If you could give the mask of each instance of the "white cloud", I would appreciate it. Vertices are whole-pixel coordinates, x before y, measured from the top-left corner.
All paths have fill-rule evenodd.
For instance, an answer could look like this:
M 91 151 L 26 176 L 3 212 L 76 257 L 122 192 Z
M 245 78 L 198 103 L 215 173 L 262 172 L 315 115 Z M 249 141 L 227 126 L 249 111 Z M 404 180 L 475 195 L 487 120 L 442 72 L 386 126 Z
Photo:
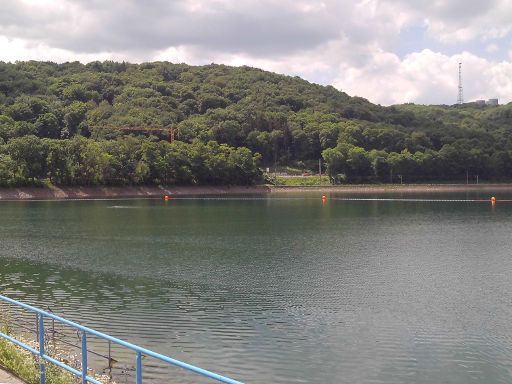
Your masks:
M 313 52 L 305 52 L 279 61 L 261 60 L 248 57 L 224 58 L 223 62 L 234 65 L 252 64 L 262 68 L 282 73 L 301 74 L 307 78 L 317 77 L 326 73 L 334 86 L 352 95 L 360 95 L 374 102 L 386 105 L 410 102 L 428 104 L 455 104 L 457 97 L 458 75 L 458 62 L 463 61 L 463 81 L 465 101 L 498 97 L 502 103 L 511 101 L 512 89 L 512 63 L 506 62 L 495 63 L 467 52 L 450 56 L 437 53 L 427 49 L 408 55 L 402 59 L 395 54 L 374 48 L 375 51 L 371 59 L 362 66 L 349 65 L 336 55 L 339 45 L 331 43 Z
M 408 15 L 409 20 L 423 20 L 426 24 L 432 37 L 448 43 L 467 41 L 474 39 L 488 40 L 506 36 L 512 29 L 510 18 L 512 14 L 512 3 L 508 0 L 448 0 L 386 0 L 379 3 L 386 8 L 399 9 Z
M 117 52 L 107 52 L 83 53 L 79 53 L 69 50 L 52 47 L 45 43 L 16 38 L 12 39 L 0 35 L 0 60 L 9 62 L 33 60 L 50 61 L 56 62 L 77 61 L 85 63 L 97 60 L 107 60 L 128 61 L 134 59 L 133 55 L 129 55 Z
M 419 52 L 408 55 L 401 61 L 397 56 L 385 52 L 375 55 L 373 62 L 363 68 L 349 69 L 350 76 L 342 76 L 334 81 L 337 86 L 351 91 L 357 94 L 367 95 L 370 99 L 385 104 L 392 104 L 410 102 L 432 104 L 454 104 L 457 98 L 458 74 L 458 62 L 463 61 L 463 82 L 465 101 L 497 97 L 506 102 L 510 101 L 512 86 L 512 63 L 494 63 L 466 52 L 455 56 L 449 56 L 427 50 Z
M 486 46 L 486 52 L 490 53 L 494 53 L 499 51 L 499 46 L 497 44 L 491 43 Z
M 156 60 L 202 64 L 214 62 L 232 65 L 250 65 L 277 72 L 302 76 L 311 81 L 335 85 L 349 94 L 363 96 L 374 102 L 385 104 L 406 102 L 429 103 L 454 103 L 457 95 L 457 62 L 462 59 L 464 66 L 465 100 L 498 96 L 503 101 L 511 101 L 511 64 L 493 59 L 500 51 L 509 50 L 499 38 L 511 33 L 512 2 L 505 0 L 455 0 L 451 1 L 435 0 L 285 0 L 278 2 L 271 0 L 160 0 L 109 2 L 98 0 L 1 0 L 0 5 L 0 60 L 10 61 L 36 59 L 60 62 L 78 60 L 84 62 L 109 59 L 136 62 Z M 421 45 L 404 56 L 397 56 L 396 51 L 400 43 L 400 33 L 408 26 L 425 26 L 430 37 L 438 42 L 437 51 L 446 43 L 451 47 L 450 54 L 438 52 Z M 482 43 L 484 58 L 468 52 L 453 53 L 453 48 L 458 41 Z

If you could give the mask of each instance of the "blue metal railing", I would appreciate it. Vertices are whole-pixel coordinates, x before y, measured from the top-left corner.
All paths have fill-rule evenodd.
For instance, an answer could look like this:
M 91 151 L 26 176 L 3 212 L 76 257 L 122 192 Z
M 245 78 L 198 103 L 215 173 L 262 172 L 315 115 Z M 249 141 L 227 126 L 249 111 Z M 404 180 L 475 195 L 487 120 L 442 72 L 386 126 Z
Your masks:
M 46 367 L 45 363 L 49 362 L 71 373 L 82 380 L 82 384 L 92 383 L 95 384 L 104 384 L 92 377 L 87 375 L 87 335 L 92 335 L 129 349 L 135 352 L 135 368 L 136 384 L 142 384 L 143 373 L 142 368 L 142 357 L 146 356 L 154 358 L 170 365 L 176 366 L 197 374 L 223 383 L 232 384 L 243 384 L 243 383 L 169 357 L 124 341 L 103 333 L 99 332 L 40 309 L 9 298 L 0 294 L 0 301 L 2 301 L 36 314 L 38 329 L 38 350 L 0 331 L 0 337 L 7 340 L 39 357 L 40 377 L 40 384 L 46 384 Z M 81 346 L 82 356 L 81 371 L 53 358 L 45 353 L 45 318 L 51 319 L 66 325 L 77 330 L 81 335 Z

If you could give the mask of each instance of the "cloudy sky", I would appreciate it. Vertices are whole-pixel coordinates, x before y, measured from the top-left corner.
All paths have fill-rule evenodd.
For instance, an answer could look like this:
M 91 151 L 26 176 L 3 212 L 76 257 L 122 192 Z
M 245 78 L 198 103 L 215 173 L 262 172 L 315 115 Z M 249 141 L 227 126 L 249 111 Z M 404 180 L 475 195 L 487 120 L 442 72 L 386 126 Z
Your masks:
M 230 65 L 249 65 L 281 73 L 300 76 L 312 82 L 330 84 L 352 95 L 357 95 L 384 105 L 407 102 L 431 104 L 454 104 L 457 98 L 458 62 L 463 62 L 464 97 L 466 101 L 499 97 L 501 102 L 512 102 L 512 0 L 203 0 L 0 0 L 0 61 L 10 61 L 35 59 L 60 62 L 77 60 L 84 62 L 109 59 L 136 62 L 163 60 L 193 64 L 222 63 Z

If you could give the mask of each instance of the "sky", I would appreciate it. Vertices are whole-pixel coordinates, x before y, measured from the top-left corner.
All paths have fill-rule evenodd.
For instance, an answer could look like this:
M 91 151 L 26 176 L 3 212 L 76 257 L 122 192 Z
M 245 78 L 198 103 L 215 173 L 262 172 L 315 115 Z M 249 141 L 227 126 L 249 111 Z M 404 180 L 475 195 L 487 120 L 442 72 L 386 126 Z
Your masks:
M 333 86 L 353 96 L 361 96 L 375 103 L 386 105 L 411 102 L 421 104 L 456 104 L 458 89 L 458 63 L 462 61 L 462 73 L 465 102 L 480 99 L 499 98 L 501 103 L 512 102 L 512 0 L 330 0 L 320 1 L 296 0 L 0 0 L 0 61 L 42 60 L 55 62 L 109 60 L 134 62 L 161 61 L 199 65 L 212 63 L 253 66 L 279 73 L 302 77 L 311 82 Z

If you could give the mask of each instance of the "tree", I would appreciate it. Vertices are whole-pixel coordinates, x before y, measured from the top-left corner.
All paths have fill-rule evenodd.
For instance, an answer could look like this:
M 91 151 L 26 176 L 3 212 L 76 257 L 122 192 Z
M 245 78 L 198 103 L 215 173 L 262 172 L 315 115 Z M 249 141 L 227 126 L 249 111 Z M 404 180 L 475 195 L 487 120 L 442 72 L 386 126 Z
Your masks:
M 363 148 L 357 147 L 353 147 L 349 149 L 347 164 L 348 162 L 349 171 L 348 175 L 351 180 L 363 181 L 368 179 L 372 173 L 372 169 L 368 154 Z
M 3 140 L 7 140 L 10 138 L 15 136 L 15 121 L 11 117 L 3 115 L 0 115 L 0 136 Z
M 77 133 L 80 123 L 86 118 L 87 108 L 86 104 L 82 102 L 76 101 L 70 105 L 65 108 L 64 123 L 64 127 L 61 134 L 63 138 L 68 138 L 73 136 Z
M 339 173 L 344 171 L 346 167 L 346 160 L 341 152 L 338 148 L 328 148 L 323 151 L 322 154 L 324 161 L 327 165 L 327 173 L 331 179 Z
M 37 180 L 43 180 L 46 176 L 46 168 L 47 148 L 46 143 L 34 136 L 25 136 L 10 140 L 6 146 L 7 153 L 16 163 L 18 168 L 17 172 L 23 180 L 24 180 L 28 183 L 36 183 Z
M 50 181 L 51 182 L 58 185 L 66 185 L 73 184 L 73 173 L 71 161 L 72 155 L 70 152 L 70 145 L 69 140 L 49 140 L 47 143 L 48 148 L 46 161 L 48 169 L 47 175 Z
M 109 156 L 107 153 L 103 152 L 99 143 L 94 141 L 88 140 L 79 136 L 77 136 L 69 140 L 69 152 L 70 156 L 69 165 L 72 177 L 71 184 L 82 185 L 97 185 L 102 183 L 109 163 Z
M 35 123 L 35 127 L 38 135 L 40 137 L 52 138 L 56 138 L 60 137 L 60 129 L 59 122 L 56 117 L 53 113 L 46 113 L 39 116 Z
M 15 186 L 20 183 L 20 179 L 18 173 L 18 168 L 16 162 L 8 155 L 4 154 L 0 154 L 0 186 L 6 187 Z
M 378 180 L 382 182 L 389 181 L 390 179 L 390 173 L 391 169 L 390 165 L 385 158 L 381 156 L 378 156 L 373 160 L 372 165 L 373 173 Z

